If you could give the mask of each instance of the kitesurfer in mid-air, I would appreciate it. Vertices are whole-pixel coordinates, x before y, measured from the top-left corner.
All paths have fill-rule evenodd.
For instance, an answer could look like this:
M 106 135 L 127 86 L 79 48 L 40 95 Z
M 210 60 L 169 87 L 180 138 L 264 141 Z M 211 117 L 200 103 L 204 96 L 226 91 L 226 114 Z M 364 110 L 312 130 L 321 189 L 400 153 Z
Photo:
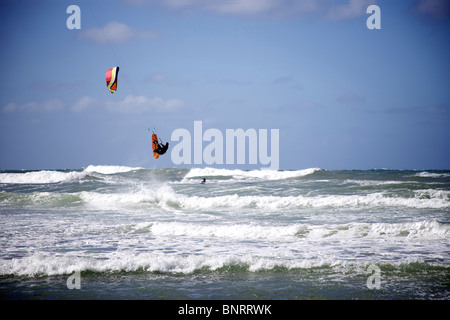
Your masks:
M 159 143 L 157 149 L 154 149 L 154 152 L 159 153 L 157 154 L 161 155 L 165 154 L 168 149 L 169 145 L 169 144 L 167 141 L 166 144 Z

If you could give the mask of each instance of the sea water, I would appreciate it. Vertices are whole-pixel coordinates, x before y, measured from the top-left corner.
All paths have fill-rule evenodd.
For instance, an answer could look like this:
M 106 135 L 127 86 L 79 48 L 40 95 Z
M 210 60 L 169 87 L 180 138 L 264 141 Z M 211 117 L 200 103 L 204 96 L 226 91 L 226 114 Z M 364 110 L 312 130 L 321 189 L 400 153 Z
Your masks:
M 91 166 L 75 170 L 0 171 L 0 298 L 5 299 L 450 299 L 450 171 L 408 170 L 324 170 L 316 168 L 290 171 L 221 169 L 209 168 L 179 169 L 151 169 L 116 166 Z M 71 285 L 75 275 L 78 288 Z

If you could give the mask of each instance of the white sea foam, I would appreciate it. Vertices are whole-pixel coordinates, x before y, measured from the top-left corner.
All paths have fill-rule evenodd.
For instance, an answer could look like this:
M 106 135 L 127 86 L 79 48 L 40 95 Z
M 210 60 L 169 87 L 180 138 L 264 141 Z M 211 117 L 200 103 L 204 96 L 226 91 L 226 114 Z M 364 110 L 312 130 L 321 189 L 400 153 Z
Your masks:
M 393 185 L 412 184 L 419 184 L 419 182 L 415 181 L 398 181 L 390 180 L 386 181 L 372 180 L 358 180 L 348 179 L 344 181 L 345 183 L 356 184 L 363 187 L 379 186 L 388 185 Z
M 347 266 L 366 266 L 371 263 L 401 264 L 415 262 L 448 267 L 450 193 L 447 184 L 423 181 L 410 186 L 401 176 L 396 187 L 395 175 L 388 171 L 383 179 L 378 173 L 330 172 L 311 169 L 288 172 L 278 171 L 267 172 L 213 169 L 193 169 L 187 173 L 186 169 L 154 169 L 125 174 L 138 168 L 114 166 L 91 166 L 81 171 L 46 171 L 18 173 L 10 177 L 23 183 L 76 180 L 82 178 L 83 184 L 63 183 L 56 185 L 24 186 L 20 185 L 0 186 L 0 211 L 2 215 L 0 227 L 0 275 L 18 274 L 27 276 L 72 274 L 74 270 L 100 272 L 126 272 L 201 273 L 208 270 L 234 269 L 252 271 L 318 267 L 334 271 Z M 190 177 L 201 177 L 208 174 L 214 180 L 225 183 L 190 184 Z M 362 188 L 357 186 L 390 184 L 386 187 Z M 185 183 L 172 183 L 181 180 L 186 176 Z
M 233 225 L 200 226 L 193 223 L 163 222 L 140 224 L 127 229 L 134 236 L 120 235 L 120 241 L 109 238 L 110 242 L 119 244 L 116 250 L 90 253 L 86 244 L 77 244 L 78 251 L 68 250 L 54 254 L 50 252 L 38 251 L 19 258 L 0 260 L 0 275 L 12 274 L 29 276 L 70 274 L 75 271 L 112 272 L 134 272 L 138 271 L 188 274 L 204 268 L 215 270 L 225 267 L 239 266 L 253 272 L 281 267 L 289 269 L 298 268 L 330 267 L 337 269 L 353 266 L 367 265 L 371 263 L 371 257 L 378 263 L 400 263 L 421 262 L 427 255 L 430 248 L 439 252 L 439 245 L 448 238 L 449 226 L 433 221 L 420 221 L 418 222 L 389 224 L 385 223 L 351 223 L 347 224 L 270 226 L 237 224 Z M 401 251 L 409 253 L 408 258 L 399 260 L 397 258 Z M 150 238 L 144 233 L 140 235 L 133 232 L 143 229 L 152 234 Z M 438 247 L 423 247 L 431 241 L 437 241 Z M 99 239 L 97 245 L 105 246 L 105 238 Z M 437 264 L 443 258 L 436 253 L 434 257 Z M 386 253 L 395 246 L 393 256 Z M 356 258 L 362 252 L 367 253 Z M 135 244 L 140 244 L 137 250 Z
M 414 196 L 407 197 L 398 195 L 394 196 L 380 192 L 363 195 L 352 194 L 348 195 L 301 195 L 295 196 L 257 195 L 241 195 L 235 194 L 212 196 L 199 196 L 176 192 L 170 185 L 162 184 L 149 185 L 139 184 L 119 188 L 114 192 L 86 191 L 70 193 L 58 193 L 40 192 L 20 194 L 14 194 L 4 193 L 0 199 L 2 204 L 17 204 L 52 205 L 83 204 L 89 208 L 110 210 L 121 209 L 133 209 L 137 206 L 152 207 L 157 207 L 165 209 L 216 210 L 225 211 L 242 209 L 249 210 L 256 210 L 275 211 L 279 210 L 329 208 L 338 209 L 389 208 L 440 209 L 450 209 L 450 191 L 429 189 L 419 190 L 414 191 Z M 48 175 L 46 179 L 39 179 L 40 183 L 49 183 Z M 29 177 L 26 181 L 30 183 Z M 56 179 L 51 181 L 61 181 Z
M 41 171 L 35 171 L 20 173 L 0 173 L 0 183 L 23 184 L 42 184 L 63 182 L 80 179 L 84 178 L 87 174 L 86 172 L 72 171 L 68 172 L 43 170 Z
M 240 240 L 261 240 L 263 239 L 273 241 L 298 241 L 298 238 L 305 239 L 321 239 L 325 238 L 334 239 L 352 239 L 363 238 L 374 239 L 378 238 L 387 239 L 411 238 L 432 239 L 446 239 L 450 230 L 450 226 L 433 221 L 423 221 L 391 224 L 387 223 L 357 223 L 317 225 L 299 224 L 273 226 L 253 224 L 222 224 L 218 225 L 210 224 L 201 225 L 192 223 L 182 222 L 158 222 L 142 223 L 135 225 L 128 229 L 131 232 L 150 232 L 153 236 L 166 237 L 213 238 L 218 238 Z
M 128 172 L 143 169 L 139 167 L 118 166 L 106 165 L 90 165 L 84 170 L 87 172 L 96 172 L 102 174 L 112 174 Z
M 450 191 L 444 190 L 429 189 L 425 189 L 423 190 L 416 190 L 415 193 L 416 197 L 420 199 L 440 199 L 448 201 L 450 201 Z
M 283 239 L 295 236 L 299 227 L 298 225 L 282 226 L 264 226 L 253 224 L 236 224 L 222 225 L 208 224 L 202 225 L 198 224 L 174 222 L 156 222 L 152 223 L 145 223 L 135 226 L 137 230 L 142 229 L 147 230 L 156 236 L 174 236 L 199 237 L 211 237 L 237 239 L 271 239 L 269 240 Z
M 105 259 L 98 259 L 87 257 L 74 257 L 69 255 L 59 256 L 53 256 L 43 253 L 38 253 L 21 259 L 5 260 L 0 261 L 0 274 L 10 274 L 28 276 L 36 276 L 45 275 L 49 276 L 71 274 L 76 271 L 109 272 L 134 272 L 139 271 L 189 274 L 202 269 L 207 268 L 211 270 L 216 270 L 224 267 L 237 266 L 247 267 L 250 272 L 254 272 L 262 270 L 270 270 L 277 266 L 291 269 L 294 268 L 307 268 L 325 266 L 329 266 L 336 262 L 329 260 L 318 259 L 314 260 L 304 259 L 297 260 L 287 259 L 277 259 L 261 257 L 257 257 L 250 255 L 237 256 L 231 255 L 214 256 L 194 255 L 185 256 L 181 255 L 170 255 L 152 254 L 146 253 L 138 255 L 124 253 L 118 254 L 111 254 L 109 258 Z
M 430 178 L 445 178 L 450 177 L 450 174 L 448 173 L 437 173 L 424 171 L 422 172 L 417 173 L 413 176 L 419 177 Z
M 394 197 L 387 197 L 380 193 L 375 193 L 366 195 L 335 195 L 313 196 L 269 196 L 247 196 L 229 195 L 213 197 L 185 196 L 177 196 L 172 200 L 184 208 L 197 209 L 224 208 L 245 208 L 268 209 L 283 209 L 306 208 L 353 208 L 376 207 L 382 206 L 387 207 L 426 208 L 433 208 L 440 209 L 450 208 L 450 201 L 439 194 L 437 198 L 424 198 L 420 196 L 412 198 Z
M 393 240 L 398 239 L 414 238 L 427 239 L 446 239 L 450 229 L 448 225 L 441 224 L 435 221 L 427 221 L 423 221 L 404 223 L 396 223 L 392 224 L 386 223 L 376 223 L 372 224 L 366 223 L 353 223 L 338 225 L 310 226 L 305 227 L 299 230 L 297 235 L 307 238 L 320 238 L 347 239 L 363 238 L 372 239 L 389 239 Z
M 83 179 L 90 173 L 98 173 L 107 175 L 132 171 L 142 169 L 142 168 L 137 167 L 117 166 L 91 165 L 82 171 L 66 171 L 48 170 L 32 171 L 8 173 L 0 173 L 0 183 L 19 184 L 44 184 L 64 182 Z
M 186 196 L 176 194 L 172 187 L 164 184 L 160 185 L 157 184 L 148 186 L 141 184 L 127 186 L 122 189 L 117 190 L 121 192 L 109 192 L 83 191 L 79 193 L 79 197 L 83 200 L 85 204 L 102 209 L 107 209 L 124 208 L 127 206 L 132 206 L 142 204 L 155 205 L 163 207 L 169 202 L 186 197 Z
M 355 208 L 388 207 L 450 209 L 450 192 L 439 190 L 417 190 L 414 197 L 389 196 L 382 193 L 373 193 L 365 195 L 326 195 L 308 196 L 304 195 L 294 196 L 284 196 L 262 195 L 248 196 L 235 194 L 209 197 L 181 194 L 174 191 L 172 187 L 168 185 L 156 186 L 141 186 L 118 193 L 105 193 L 84 191 L 80 193 L 81 199 L 87 204 L 106 209 L 122 208 L 128 205 L 144 204 L 153 205 L 165 208 L 168 206 L 194 210 L 225 209 L 258 209 L 271 210 L 305 208 Z
M 268 180 L 279 180 L 298 177 L 302 177 L 313 173 L 322 169 L 316 168 L 312 168 L 301 170 L 291 171 L 263 170 L 257 170 L 245 171 L 237 169 L 220 169 L 212 168 L 206 167 L 208 168 L 197 168 L 191 169 L 188 173 L 184 178 L 186 179 L 191 178 L 206 177 L 217 176 L 232 177 L 237 179 L 254 178 Z

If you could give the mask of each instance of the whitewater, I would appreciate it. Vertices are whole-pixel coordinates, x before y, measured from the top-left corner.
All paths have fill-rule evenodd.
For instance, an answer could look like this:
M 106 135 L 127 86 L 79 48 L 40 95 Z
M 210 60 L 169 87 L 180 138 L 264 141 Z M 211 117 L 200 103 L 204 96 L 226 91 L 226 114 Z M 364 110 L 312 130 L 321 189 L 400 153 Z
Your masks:
M 182 169 L 178 168 L 156 169 L 121 166 L 91 165 L 82 169 L 0 171 L 0 297 L 7 299 L 291 299 L 448 299 L 450 295 L 450 240 L 450 170 L 327 170 L 316 168 L 297 170 L 250 170 L 207 168 Z M 82 286 L 80 290 L 70 290 L 65 282 L 75 272 L 80 272 Z M 380 270 L 380 288 L 372 289 L 367 285 L 373 266 Z

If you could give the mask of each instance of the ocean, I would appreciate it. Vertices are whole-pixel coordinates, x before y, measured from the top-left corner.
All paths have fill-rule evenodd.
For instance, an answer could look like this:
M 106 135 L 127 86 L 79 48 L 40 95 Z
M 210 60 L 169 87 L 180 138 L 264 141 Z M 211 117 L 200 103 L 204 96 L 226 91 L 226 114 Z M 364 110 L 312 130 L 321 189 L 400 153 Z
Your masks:
M 400 299 L 448 300 L 450 296 L 450 171 L 418 170 L 327 170 L 316 168 L 286 171 L 192 168 L 149 169 L 131 167 L 93 165 L 75 170 L 38 170 L 0 171 L 0 299 L 155 299 L 159 300 L 210 299 L 248 300 L 343 299 Z

